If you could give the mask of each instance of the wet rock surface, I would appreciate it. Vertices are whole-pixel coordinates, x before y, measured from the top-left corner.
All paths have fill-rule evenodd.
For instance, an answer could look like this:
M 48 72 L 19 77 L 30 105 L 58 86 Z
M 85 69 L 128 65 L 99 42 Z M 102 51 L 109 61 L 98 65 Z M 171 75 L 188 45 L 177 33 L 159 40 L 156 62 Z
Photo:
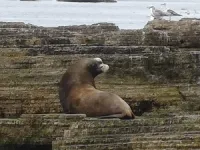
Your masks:
M 30 131 L 31 135 L 26 134 L 29 132 L 22 133 L 21 137 L 28 136 L 31 142 L 38 141 L 31 137 L 35 137 L 41 139 L 43 144 L 48 144 L 54 140 L 54 149 L 106 149 L 110 148 L 117 149 L 156 149 L 184 149 L 199 148 L 199 128 L 197 127 L 200 108 L 199 94 L 199 68 L 200 64 L 199 59 L 199 44 L 200 20 L 193 20 L 183 19 L 177 22 L 157 21 L 149 22 L 142 30 L 121 30 L 113 24 L 109 23 L 100 23 L 91 25 L 54 27 L 48 28 L 27 24 L 15 22 L 11 23 L 4 22 L 0 22 L 0 91 L 0 127 L 1 143 L 6 143 L 5 141 L 16 143 L 15 137 L 18 133 L 18 129 L 22 129 Z M 78 123 L 69 123 L 55 120 L 52 113 L 63 113 L 58 98 L 58 82 L 70 63 L 82 57 L 100 57 L 110 66 L 110 70 L 107 74 L 101 75 L 96 79 L 96 85 L 98 89 L 104 90 L 115 93 L 122 97 L 130 105 L 134 112 L 139 117 L 134 121 L 106 120 L 101 121 L 97 120 L 79 119 Z M 50 131 L 45 127 L 41 129 L 37 126 L 33 129 L 32 125 L 27 125 L 27 130 L 22 121 L 26 114 L 32 114 L 35 119 L 28 115 L 29 118 L 38 124 L 37 119 L 45 124 L 45 116 L 51 118 L 46 122 L 46 126 L 50 125 L 57 126 Z M 75 135 L 74 139 L 65 136 L 66 134 Z M 178 123 L 174 123 L 174 118 L 181 118 Z M 171 119 L 172 124 L 161 124 Z M 84 138 L 78 135 L 85 131 Z M 55 134 L 54 130 L 58 130 L 59 134 Z M 61 126 L 67 126 L 64 131 Z M 97 126 L 106 124 L 100 128 Z M 37 116 L 37 114 L 47 114 Z M 197 141 L 192 144 L 191 141 Z M 70 118 L 63 117 L 67 120 Z M 38 132 L 42 133 L 37 136 Z

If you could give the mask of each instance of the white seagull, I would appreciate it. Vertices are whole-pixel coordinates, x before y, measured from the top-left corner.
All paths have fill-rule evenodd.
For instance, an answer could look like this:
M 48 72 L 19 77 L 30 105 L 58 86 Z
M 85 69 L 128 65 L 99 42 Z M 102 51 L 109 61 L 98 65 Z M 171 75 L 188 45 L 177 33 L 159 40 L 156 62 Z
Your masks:
M 163 16 L 169 16 L 169 14 L 160 10 L 157 9 L 153 6 L 151 6 L 146 8 L 149 8 L 151 12 L 151 16 L 155 18 L 153 19 L 162 19 Z
M 167 3 L 164 3 L 160 5 L 164 6 L 166 13 L 170 14 L 168 15 L 171 16 L 183 16 L 170 9 L 167 9 L 166 4 Z

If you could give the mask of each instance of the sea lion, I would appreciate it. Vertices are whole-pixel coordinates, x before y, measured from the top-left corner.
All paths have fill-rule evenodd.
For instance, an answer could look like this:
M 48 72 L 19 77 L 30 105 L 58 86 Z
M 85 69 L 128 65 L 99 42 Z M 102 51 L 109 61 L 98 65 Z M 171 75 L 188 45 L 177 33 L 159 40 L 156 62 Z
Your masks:
M 129 105 L 122 99 L 117 95 L 111 93 L 98 90 L 95 86 L 94 78 L 101 73 L 106 72 L 109 68 L 108 64 L 104 64 L 100 58 L 85 58 L 81 59 L 69 67 L 62 77 L 59 86 L 59 96 L 61 104 L 65 113 L 74 114 L 86 114 L 87 117 L 108 118 L 134 119 L 134 115 Z

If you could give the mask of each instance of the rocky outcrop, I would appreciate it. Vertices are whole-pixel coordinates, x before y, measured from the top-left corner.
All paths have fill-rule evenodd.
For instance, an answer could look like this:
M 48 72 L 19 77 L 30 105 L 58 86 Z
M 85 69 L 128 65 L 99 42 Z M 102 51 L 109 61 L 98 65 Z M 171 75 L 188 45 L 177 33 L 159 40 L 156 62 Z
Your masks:
M 199 31 L 199 20 L 189 21 L 187 19 L 176 22 L 174 21 L 169 22 L 164 20 L 149 22 L 143 29 L 137 30 L 121 30 L 113 24 L 101 23 L 91 25 L 54 27 L 48 28 L 21 23 L 12 23 L 0 22 L 0 66 L 1 70 L 0 75 L 0 114 L 1 118 L 10 118 L 0 120 L 7 126 L 11 122 L 23 114 L 44 114 L 63 113 L 58 98 L 58 83 L 62 75 L 66 70 L 68 65 L 73 61 L 81 57 L 101 57 L 106 63 L 110 65 L 110 71 L 106 74 L 99 76 L 96 80 L 97 88 L 116 93 L 129 103 L 136 115 L 141 117 L 126 123 L 130 123 L 123 133 L 122 132 L 116 140 L 112 137 L 116 129 L 109 126 L 111 124 L 116 125 L 117 121 L 101 121 L 97 120 L 94 128 L 80 127 L 80 129 L 72 123 L 65 129 L 72 134 L 81 131 L 93 132 L 101 122 L 107 124 L 103 129 L 106 133 L 100 136 L 101 131 L 94 132 L 95 135 L 88 135 L 84 137 L 77 135 L 77 141 L 70 141 L 63 130 L 59 136 L 54 136 L 59 138 L 51 138 L 47 141 L 55 140 L 55 149 L 60 148 L 79 149 L 82 144 L 85 149 L 107 148 L 110 139 L 115 144 L 110 144 L 111 148 L 121 142 L 120 147 L 126 146 L 134 148 L 141 145 L 144 150 L 148 146 L 155 148 L 153 143 L 160 148 L 175 148 L 188 149 L 193 146 L 199 148 L 197 143 L 183 145 L 177 148 L 179 140 L 187 143 L 191 140 L 198 141 L 198 134 L 199 130 L 196 123 L 193 119 L 197 119 L 200 109 L 199 94 L 199 46 Z M 170 124 L 163 125 L 157 123 L 164 122 L 169 118 L 173 122 L 173 117 L 178 118 L 187 119 L 179 124 Z M 1 141 L 4 141 L 5 133 L 7 138 L 15 142 L 13 138 L 9 138 L 8 128 L 1 128 Z M 86 122 L 93 124 L 94 120 L 89 121 L 85 118 L 79 122 L 81 127 Z M 166 142 L 158 140 L 162 135 Z M 148 128 L 144 127 L 145 121 L 149 123 Z M 132 124 L 138 121 L 138 125 L 133 127 Z M 54 134 L 54 129 L 48 135 Z M 13 131 L 18 128 L 14 125 Z M 147 136 L 142 139 L 142 134 Z M 156 135 L 151 134 L 154 130 Z M 121 126 L 116 132 L 122 129 Z M 55 119 L 49 119 L 49 121 L 53 121 Z M 127 138 L 122 138 L 128 134 Z M 174 142 L 171 147 L 169 144 Z M 71 146 L 70 142 L 76 147 Z
M 80 121 L 85 118 L 84 114 L 73 115 L 57 114 L 25 114 L 20 117 L 21 118 L 13 119 L 0 119 L 0 148 L 1 150 L 8 149 L 16 149 L 16 147 L 20 149 L 24 149 L 23 146 L 25 144 L 27 145 L 27 149 L 29 149 L 33 148 L 37 149 L 37 147 L 44 145 L 44 149 L 46 149 L 50 150 L 52 146 L 51 145 L 52 141 L 56 139 L 58 137 L 62 137 L 64 133 L 64 129 L 65 130 L 69 129 L 70 125 L 74 122 L 74 123 Z
M 81 57 L 100 57 L 111 66 L 108 73 L 97 78 L 97 86 L 101 89 L 117 93 L 127 101 L 137 113 L 142 110 L 138 106 L 144 107 L 143 110 L 156 106 L 161 107 L 175 105 L 182 106 L 184 103 L 192 103 L 183 107 L 185 109 L 198 110 L 199 103 L 197 101 L 198 97 L 199 69 L 198 50 L 196 47 L 199 40 L 198 33 L 198 22 L 195 23 L 186 21 L 174 22 L 157 22 L 155 21 L 147 24 L 143 30 L 120 30 L 115 25 L 111 24 L 102 23 L 89 26 L 75 26 L 51 28 L 38 27 L 30 24 L 18 23 L 0 23 L 0 30 L 1 34 L 0 45 L 1 49 L 0 53 L 1 61 L 1 81 L 0 85 L 1 93 L 0 99 L 1 99 L 0 111 L 2 117 L 19 116 L 24 113 L 47 113 L 62 112 L 58 98 L 57 89 L 57 84 L 70 62 Z M 175 32 L 177 34 L 169 34 L 169 39 L 175 39 L 179 37 L 190 40 L 192 31 L 194 39 L 182 45 L 176 40 L 167 40 L 163 33 Z M 192 25 L 191 30 L 187 30 L 190 23 Z M 174 41 L 178 45 L 172 45 Z M 185 102 L 185 97 L 189 101 Z M 174 27 L 178 24 L 179 28 Z
M 151 150 L 160 149 L 196 149 L 200 148 L 199 143 L 199 139 L 200 137 L 198 125 L 199 120 L 197 118 L 200 116 L 178 116 L 180 117 L 162 118 L 150 118 L 131 120 L 127 121 L 114 119 L 112 120 L 103 120 L 103 121 L 92 119 L 83 119 L 82 121 L 74 123 L 72 125 L 69 129 L 64 131 L 64 135 L 61 139 L 60 137 L 53 141 L 53 150 L 65 150 L 72 149 L 77 150 L 81 149 L 88 150 L 96 149 L 101 150 L 105 149 L 126 150 L 136 150 L 147 149 Z M 197 125 L 196 128 L 193 126 Z
M 5 119 L 0 120 L 1 129 L 0 130 L 0 147 L 2 150 L 7 149 L 11 149 L 17 146 L 22 149 L 23 148 L 21 144 L 26 143 L 27 149 L 33 148 L 38 149 L 42 144 L 44 149 L 51 150 L 85 149 L 89 150 L 96 149 L 100 150 L 107 149 L 121 149 L 125 150 L 144 149 L 148 149 L 152 150 L 159 149 L 200 149 L 199 140 L 200 136 L 199 131 L 199 115 L 184 115 L 165 117 L 140 117 L 139 119 L 131 120 L 107 119 L 102 120 L 91 118 L 86 118 L 85 115 L 46 114 L 26 114 L 17 119 Z

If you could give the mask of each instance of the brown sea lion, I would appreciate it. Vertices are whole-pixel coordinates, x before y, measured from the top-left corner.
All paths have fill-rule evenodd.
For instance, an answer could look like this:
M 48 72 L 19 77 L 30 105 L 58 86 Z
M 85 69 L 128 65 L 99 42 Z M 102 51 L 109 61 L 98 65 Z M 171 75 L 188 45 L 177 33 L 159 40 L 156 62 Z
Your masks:
M 100 58 L 86 58 L 78 61 L 69 67 L 63 76 L 60 82 L 59 87 L 59 96 L 61 104 L 65 113 L 74 114 L 85 114 L 89 117 L 108 118 L 134 119 L 134 115 L 129 105 L 122 99 L 117 95 L 111 93 L 98 90 L 95 86 L 94 78 L 101 73 L 106 72 L 109 68 L 108 64 L 104 64 Z

